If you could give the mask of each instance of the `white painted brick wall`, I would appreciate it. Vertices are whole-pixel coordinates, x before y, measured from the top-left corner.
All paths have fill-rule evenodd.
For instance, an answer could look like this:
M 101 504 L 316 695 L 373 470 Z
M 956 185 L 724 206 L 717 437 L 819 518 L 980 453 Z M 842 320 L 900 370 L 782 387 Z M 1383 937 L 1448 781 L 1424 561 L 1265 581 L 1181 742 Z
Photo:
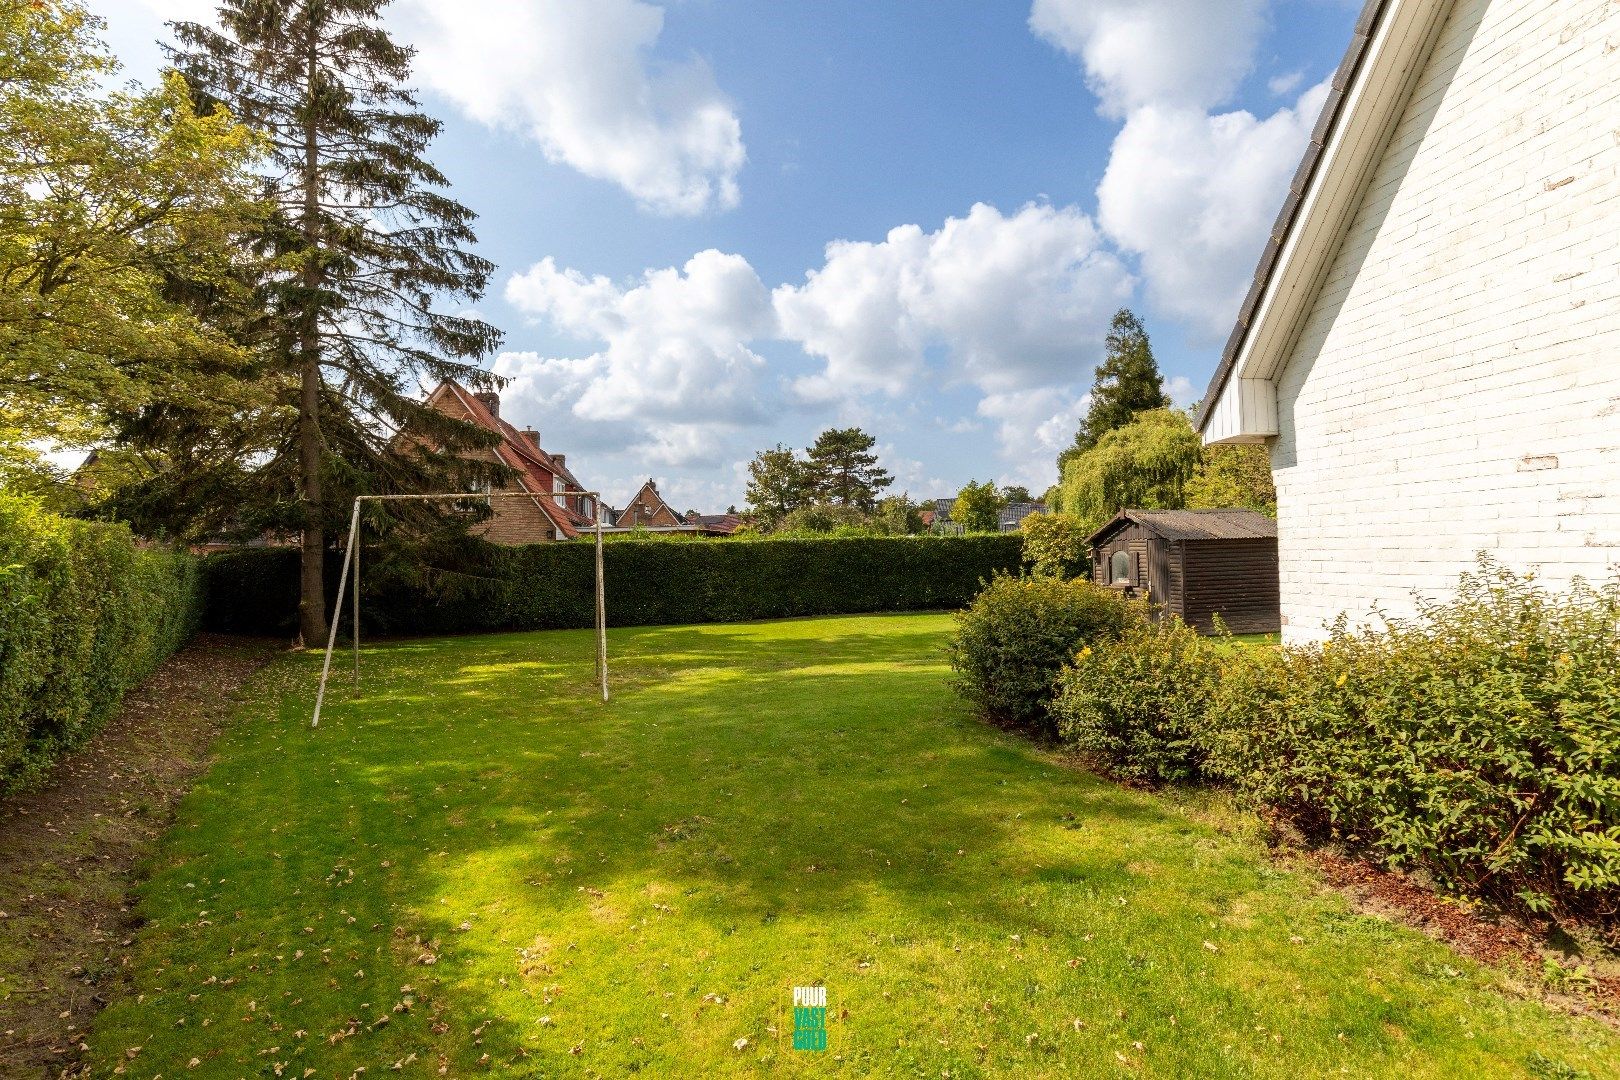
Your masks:
M 1286 637 L 1312 638 L 1343 611 L 1362 622 L 1374 608 L 1408 614 L 1412 590 L 1443 595 L 1482 550 L 1557 585 L 1577 575 L 1600 579 L 1620 568 L 1620 0 L 1458 0 L 1279 381 L 1280 434 L 1271 449 L 1279 496 L 1282 603 Z

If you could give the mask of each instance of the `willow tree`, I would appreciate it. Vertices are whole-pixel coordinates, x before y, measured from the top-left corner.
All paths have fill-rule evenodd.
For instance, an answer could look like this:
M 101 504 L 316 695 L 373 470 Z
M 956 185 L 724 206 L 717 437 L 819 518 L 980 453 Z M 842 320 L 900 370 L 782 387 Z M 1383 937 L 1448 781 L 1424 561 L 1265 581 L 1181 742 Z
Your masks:
M 1128 423 L 1105 433 L 1092 448 L 1076 455 L 1065 464 L 1056 495 L 1057 511 L 1076 516 L 1088 530 L 1098 528 L 1121 509 L 1180 509 L 1186 506 L 1186 489 L 1201 462 L 1201 440 L 1184 412 L 1168 409 L 1144 412 Z
M 408 470 L 422 484 L 423 448 L 468 436 L 421 404 L 421 384 L 451 378 L 482 388 L 498 381 L 476 362 L 499 345 L 500 332 L 477 318 L 442 310 L 449 303 L 463 308 L 482 296 L 493 266 L 471 252 L 473 212 L 446 194 L 447 180 L 425 155 L 441 124 L 422 112 L 408 87 L 412 50 L 394 43 L 379 21 L 387 0 L 224 0 L 215 26 L 175 23 L 174 63 L 195 89 L 267 135 L 271 163 L 265 189 L 275 211 L 259 245 L 271 268 L 261 290 L 273 327 L 272 351 L 296 384 L 296 430 L 285 451 L 303 537 L 299 629 L 306 643 L 327 632 L 322 571 L 328 531 L 341 517 L 330 494 L 395 483 Z

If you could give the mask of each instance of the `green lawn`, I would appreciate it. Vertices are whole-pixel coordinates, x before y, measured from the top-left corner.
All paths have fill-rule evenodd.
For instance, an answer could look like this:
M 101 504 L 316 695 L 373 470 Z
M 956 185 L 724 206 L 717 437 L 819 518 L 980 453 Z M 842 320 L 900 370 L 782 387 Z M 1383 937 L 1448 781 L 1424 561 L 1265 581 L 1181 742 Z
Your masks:
M 1274 647 L 1279 644 L 1280 638 L 1278 634 L 1244 634 L 1242 635 L 1234 635 L 1231 640 L 1236 644 L 1247 647 Z
M 401 1075 L 669 1076 L 1522 1076 L 1620 1076 L 1620 1035 L 1502 992 L 1507 980 L 1416 934 L 1356 913 L 1310 880 L 1275 868 L 1236 815 L 1117 789 L 970 718 L 948 690 L 945 615 L 615 631 L 611 639 L 615 701 L 606 708 L 590 696 L 590 634 L 569 632 L 393 643 L 370 651 L 363 695 L 338 685 L 319 731 L 307 727 L 316 659 L 290 658 L 258 676 L 257 698 L 222 744 L 220 761 L 185 803 L 142 895 L 146 923 L 131 949 L 136 988 L 101 1015 L 91 1039 L 99 1076 L 120 1064 L 128 1076 L 376 1076 L 403 1062 Z M 829 1052 L 792 1051 L 790 987 L 821 982 L 829 989 Z

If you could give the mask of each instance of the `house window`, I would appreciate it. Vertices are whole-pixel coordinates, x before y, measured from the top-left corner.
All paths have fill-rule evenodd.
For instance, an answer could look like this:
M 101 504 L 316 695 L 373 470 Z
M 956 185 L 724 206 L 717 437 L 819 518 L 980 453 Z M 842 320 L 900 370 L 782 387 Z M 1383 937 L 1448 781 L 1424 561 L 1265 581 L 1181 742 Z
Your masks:
M 1110 581 L 1114 584 L 1132 584 L 1133 580 L 1131 555 L 1128 551 L 1122 550 L 1114 553 L 1111 558 L 1111 568 Z

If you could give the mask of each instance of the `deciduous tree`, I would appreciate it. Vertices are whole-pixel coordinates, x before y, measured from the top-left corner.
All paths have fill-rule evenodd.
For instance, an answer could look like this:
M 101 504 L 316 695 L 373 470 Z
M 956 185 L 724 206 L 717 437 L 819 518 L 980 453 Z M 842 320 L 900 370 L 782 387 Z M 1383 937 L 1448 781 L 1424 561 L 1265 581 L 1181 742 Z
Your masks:
M 96 37 L 102 24 L 74 0 L 0 0 L 0 482 L 38 469 L 40 440 L 69 447 L 90 445 L 104 433 L 111 412 L 143 407 L 155 401 L 246 400 L 252 393 L 239 374 L 250 356 L 235 340 L 201 318 L 184 300 L 187 292 L 229 290 L 243 252 L 240 240 L 260 219 L 251 167 L 262 143 L 226 111 L 199 116 L 185 82 L 172 74 L 153 89 L 103 90 L 118 66 Z
M 806 464 L 789 447 L 779 444 L 772 449 L 759 451 L 749 465 L 749 481 L 746 493 L 747 504 L 757 523 L 766 530 L 773 528 L 790 513 L 807 505 L 813 496 L 813 487 L 810 483 Z
M 921 507 L 909 497 L 909 492 L 879 500 L 872 524 L 889 535 L 915 535 L 924 531 Z
M 1186 486 L 1186 507 L 1192 509 L 1237 507 L 1251 509 L 1276 517 L 1277 501 L 1268 448 L 1259 445 L 1206 446 L 1198 467 Z
M 994 532 L 999 530 L 999 512 L 1005 504 L 1005 500 L 992 481 L 980 482 L 969 481 L 959 492 L 951 509 L 950 516 L 953 523 L 960 525 L 968 532 Z
M 1031 503 L 1035 501 L 1029 489 L 1022 485 L 1011 485 L 1001 488 L 1001 495 L 1004 505 L 1009 505 L 1017 503 Z

